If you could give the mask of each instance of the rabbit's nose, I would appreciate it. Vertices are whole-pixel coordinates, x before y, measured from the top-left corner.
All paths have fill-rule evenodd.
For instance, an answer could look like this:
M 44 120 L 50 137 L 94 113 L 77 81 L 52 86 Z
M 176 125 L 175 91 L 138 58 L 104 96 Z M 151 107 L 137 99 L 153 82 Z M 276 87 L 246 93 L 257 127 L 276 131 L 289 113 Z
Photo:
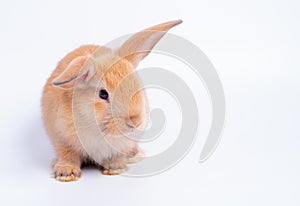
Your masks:
M 136 128 L 141 125 L 142 121 L 141 120 L 141 116 L 137 114 L 133 115 L 131 115 L 127 120 L 127 126 L 130 128 Z

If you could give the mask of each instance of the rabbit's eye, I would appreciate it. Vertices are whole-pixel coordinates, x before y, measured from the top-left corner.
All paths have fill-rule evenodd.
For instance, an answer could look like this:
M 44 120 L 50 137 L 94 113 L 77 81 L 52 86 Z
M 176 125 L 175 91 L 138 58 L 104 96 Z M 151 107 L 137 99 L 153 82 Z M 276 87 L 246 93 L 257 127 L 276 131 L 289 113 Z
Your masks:
M 109 95 L 107 91 L 103 89 L 101 89 L 99 93 L 99 97 L 102 99 L 107 100 L 109 97 Z

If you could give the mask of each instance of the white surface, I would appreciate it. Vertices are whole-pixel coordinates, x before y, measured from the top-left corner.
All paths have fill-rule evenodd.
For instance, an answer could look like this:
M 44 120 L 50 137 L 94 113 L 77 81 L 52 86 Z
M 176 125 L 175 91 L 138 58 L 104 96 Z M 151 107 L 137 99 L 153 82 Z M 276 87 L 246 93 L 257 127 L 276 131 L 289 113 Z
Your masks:
M 135 1 L 104 1 L 10 1 L 0 2 L 0 39 L 1 77 L 0 160 L 1 164 L 0 189 L 0 205 L 132 205 L 260 205 L 299 205 L 300 167 L 299 103 L 300 85 L 299 57 L 300 51 L 299 14 L 300 4 L 298 0 L 276 1 L 266 0 L 240 1 L 236 0 L 222 1 Z M 171 169 L 159 175 L 145 178 L 109 177 L 101 175 L 96 169 L 85 169 L 81 180 L 74 183 L 61 183 L 50 178 L 50 163 L 54 155 L 41 123 L 39 101 L 43 84 L 55 66 L 58 60 L 71 50 L 82 44 L 89 43 L 103 44 L 119 36 L 162 22 L 180 18 L 185 22 L 171 31 L 192 41 L 206 53 L 215 66 L 223 83 L 226 95 L 227 107 L 227 123 L 222 140 L 214 154 L 203 164 L 197 163 L 209 124 L 209 100 L 202 87 L 199 93 L 201 123 L 199 139 L 185 159 Z M 155 57 L 151 55 L 147 59 L 145 64 L 154 61 Z

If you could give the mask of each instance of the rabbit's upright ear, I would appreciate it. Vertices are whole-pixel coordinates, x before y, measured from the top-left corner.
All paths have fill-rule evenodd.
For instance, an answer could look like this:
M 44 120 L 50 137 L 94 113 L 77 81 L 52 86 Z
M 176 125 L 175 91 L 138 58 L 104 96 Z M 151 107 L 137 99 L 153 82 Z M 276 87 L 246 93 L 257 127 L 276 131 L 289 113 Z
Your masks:
M 118 50 L 118 55 L 123 58 L 127 59 L 129 61 L 135 66 L 137 66 L 140 61 L 148 55 L 159 40 L 165 35 L 168 30 L 183 22 L 180 20 L 174 20 L 176 21 L 172 21 L 164 23 L 148 28 L 137 33 L 127 40 Z
M 91 58 L 87 56 L 79 56 L 72 60 L 61 74 L 60 74 L 53 80 L 52 84 L 55 86 L 60 87 L 64 89 L 69 89 L 74 87 L 75 83 L 80 84 L 84 84 L 88 82 L 90 78 L 94 75 L 94 66 L 93 62 Z

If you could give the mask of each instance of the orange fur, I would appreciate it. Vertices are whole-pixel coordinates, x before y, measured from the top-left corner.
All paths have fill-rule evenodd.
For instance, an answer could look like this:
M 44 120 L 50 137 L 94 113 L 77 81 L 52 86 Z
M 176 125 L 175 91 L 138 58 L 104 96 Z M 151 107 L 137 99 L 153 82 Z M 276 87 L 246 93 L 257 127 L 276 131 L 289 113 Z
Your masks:
M 118 174 L 123 171 L 126 171 L 126 158 L 138 152 L 137 142 L 131 139 L 124 137 L 125 133 L 144 129 L 147 118 L 148 110 L 146 95 L 142 89 L 142 85 L 134 70 L 140 60 L 147 56 L 153 47 L 168 30 L 182 21 L 179 20 L 165 23 L 149 28 L 138 33 L 129 39 L 117 50 L 112 50 L 104 47 L 93 45 L 86 45 L 78 48 L 66 55 L 59 63 L 45 85 L 42 97 L 42 110 L 44 123 L 48 134 L 54 146 L 56 152 L 57 158 L 54 164 L 54 177 L 61 181 L 71 181 L 76 180 L 81 176 L 80 167 L 82 162 L 87 161 L 94 161 L 101 164 L 106 168 L 104 174 Z M 99 92 L 102 88 L 109 92 L 109 100 L 104 100 L 99 98 Z M 100 128 L 100 137 L 97 128 Z M 79 120 L 73 118 L 77 116 Z M 79 133 L 84 135 L 79 137 Z M 121 82 L 122 86 L 118 87 Z M 94 124 L 96 118 L 96 126 Z M 114 103 L 116 107 L 112 106 Z

